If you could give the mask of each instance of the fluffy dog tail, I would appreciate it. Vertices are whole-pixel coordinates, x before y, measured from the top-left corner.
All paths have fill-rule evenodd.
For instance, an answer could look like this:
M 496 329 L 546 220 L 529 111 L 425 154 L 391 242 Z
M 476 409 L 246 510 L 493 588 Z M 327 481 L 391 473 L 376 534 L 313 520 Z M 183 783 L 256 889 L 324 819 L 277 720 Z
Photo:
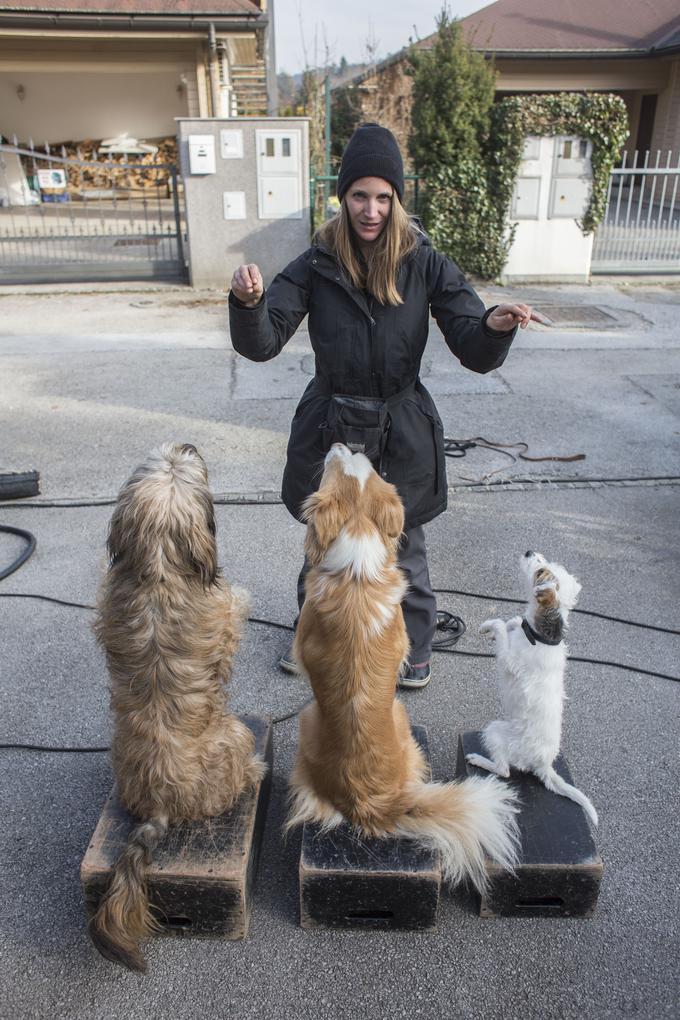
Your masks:
M 159 927 L 150 910 L 147 893 L 146 872 L 153 850 L 168 831 L 168 817 L 158 817 L 135 826 L 130 834 L 127 846 L 116 863 L 108 889 L 90 925 L 91 938 L 99 952 L 107 959 L 135 971 L 146 972 L 146 965 L 140 951 L 140 941 L 150 935 Z
M 495 778 L 471 777 L 461 782 L 409 784 L 408 793 L 412 795 L 412 805 L 397 821 L 397 833 L 416 840 L 424 846 L 440 852 L 445 880 L 453 885 L 468 878 L 481 893 L 487 885 L 485 855 L 511 872 L 517 862 L 519 837 L 515 815 L 518 809 L 516 795 L 510 787 Z
M 569 784 L 551 767 L 537 772 L 537 774 L 546 787 L 550 791 L 566 797 L 579 804 L 584 810 L 594 825 L 598 826 L 598 816 L 596 810 L 588 797 L 575 787 Z

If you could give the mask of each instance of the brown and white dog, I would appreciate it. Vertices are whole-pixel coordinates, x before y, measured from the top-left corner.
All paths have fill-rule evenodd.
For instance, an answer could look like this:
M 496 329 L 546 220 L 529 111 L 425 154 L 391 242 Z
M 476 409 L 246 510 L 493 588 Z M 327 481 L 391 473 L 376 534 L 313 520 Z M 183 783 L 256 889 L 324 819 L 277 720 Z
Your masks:
M 408 837 L 441 852 L 445 878 L 453 884 L 468 877 L 479 890 L 485 886 L 484 854 L 511 870 L 516 860 L 517 833 L 515 795 L 495 778 L 472 778 L 460 783 L 428 783 L 426 762 L 412 735 L 406 709 L 395 697 L 397 677 L 409 649 L 401 605 L 407 584 L 397 565 L 397 547 L 404 523 L 404 510 L 395 488 L 381 479 L 365 456 L 336 443 L 328 453 L 320 489 L 306 500 L 305 515 L 308 525 L 305 552 L 311 566 L 306 579 L 306 594 L 294 643 L 295 658 L 311 682 L 315 699 L 301 714 L 298 757 L 291 783 L 291 808 L 287 827 L 311 820 L 331 829 L 346 819 L 366 835 L 382 837 L 391 834 Z
M 253 752 L 253 733 L 238 719 L 226 711 L 226 686 L 248 608 L 248 593 L 228 586 L 218 570 L 213 505 L 204 462 L 193 445 L 165 445 L 150 455 L 122 487 L 109 528 L 108 545 L 110 564 L 99 594 L 95 633 L 105 652 L 111 680 L 111 703 L 115 725 L 111 754 L 120 801 L 139 821 L 116 865 L 106 894 L 89 928 L 95 945 L 106 958 L 135 970 L 146 970 L 138 944 L 158 926 L 147 900 L 145 870 L 151 854 L 171 824 L 218 815 L 230 808 L 244 789 L 262 777 L 265 766 Z

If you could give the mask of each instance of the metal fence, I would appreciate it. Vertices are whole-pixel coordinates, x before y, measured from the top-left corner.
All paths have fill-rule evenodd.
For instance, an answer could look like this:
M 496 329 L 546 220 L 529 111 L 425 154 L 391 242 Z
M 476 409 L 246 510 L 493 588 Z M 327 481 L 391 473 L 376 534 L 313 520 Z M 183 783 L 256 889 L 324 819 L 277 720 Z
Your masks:
M 45 151 L 0 143 L 0 283 L 52 282 L 98 280 L 186 279 L 181 187 L 177 168 L 170 164 L 127 160 L 113 161 L 68 157 L 63 147 L 59 156 L 46 147 Z
M 635 152 L 632 159 L 624 152 L 621 165 L 613 170 L 610 178 L 606 213 L 595 234 L 591 268 L 593 273 L 645 273 L 680 272 L 680 155 L 674 156 L 672 152 L 651 154 Z

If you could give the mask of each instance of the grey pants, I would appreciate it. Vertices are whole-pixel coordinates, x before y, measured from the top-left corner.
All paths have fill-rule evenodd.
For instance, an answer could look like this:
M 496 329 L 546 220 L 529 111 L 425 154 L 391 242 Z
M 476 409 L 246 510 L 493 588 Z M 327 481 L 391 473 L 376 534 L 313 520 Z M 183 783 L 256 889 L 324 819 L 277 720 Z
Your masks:
M 411 647 L 409 658 L 410 664 L 419 664 L 429 661 L 436 624 L 436 598 L 431 588 L 426 553 L 424 530 L 422 526 L 406 530 L 402 537 L 398 557 L 399 566 L 404 572 L 409 586 L 402 604 L 405 623 Z M 306 560 L 298 578 L 297 590 L 298 604 L 301 610 L 305 598 L 304 583 L 309 568 Z

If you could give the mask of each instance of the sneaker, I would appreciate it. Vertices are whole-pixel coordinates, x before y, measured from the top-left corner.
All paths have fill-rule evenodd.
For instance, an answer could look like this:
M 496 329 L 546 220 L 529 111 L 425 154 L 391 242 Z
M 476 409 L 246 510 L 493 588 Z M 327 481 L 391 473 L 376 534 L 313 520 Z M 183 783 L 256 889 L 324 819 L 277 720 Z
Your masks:
M 398 685 L 400 688 L 413 689 L 422 688 L 428 685 L 431 678 L 431 674 L 430 663 L 418 666 L 408 665 L 402 671 L 398 679 Z
M 278 663 L 279 667 L 285 672 L 292 675 L 300 675 L 300 671 L 293 652 L 293 644 L 291 644 L 284 654 L 279 658 Z

